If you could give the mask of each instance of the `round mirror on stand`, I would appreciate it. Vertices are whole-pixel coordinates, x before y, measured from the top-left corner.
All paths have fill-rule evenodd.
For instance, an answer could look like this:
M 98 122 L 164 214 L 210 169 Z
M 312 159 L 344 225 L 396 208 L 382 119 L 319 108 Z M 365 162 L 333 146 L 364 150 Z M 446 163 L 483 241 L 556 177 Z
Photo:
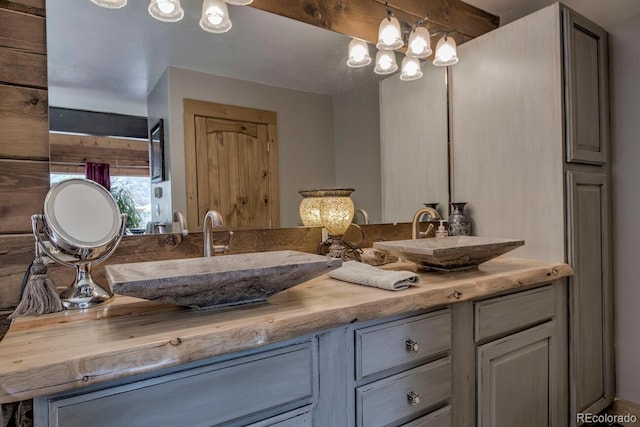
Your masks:
M 98 285 L 91 277 L 91 267 L 107 259 L 117 247 L 124 233 L 126 220 L 126 215 L 121 213 L 111 193 L 94 181 L 82 179 L 69 179 L 52 186 L 44 200 L 44 214 L 32 216 L 32 226 L 38 247 L 46 255 L 56 262 L 76 268 L 76 276 L 74 282 L 60 294 L 63 305 L 69 309 L 83 309 L 111 301 L 113 294 L 108 285 Z M 45 242 L 42 238 L 42 233 L 49 240 Z

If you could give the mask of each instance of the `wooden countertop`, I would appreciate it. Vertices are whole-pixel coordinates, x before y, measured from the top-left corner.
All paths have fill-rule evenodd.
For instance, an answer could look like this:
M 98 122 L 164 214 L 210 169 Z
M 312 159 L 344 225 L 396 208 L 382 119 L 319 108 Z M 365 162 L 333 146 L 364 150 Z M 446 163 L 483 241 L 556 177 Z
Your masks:
M 271 297 L 266 303 L 237 307 L 220 311 L 200 311 L 118 295 L 111 304 L 82 311 L 69 311 L 36 317 L 24 317 L 14 321 L 6 336 L 0 343 L 0 404 L 22 400 L 161 369 L 222 354 L 253 348 L 356 321 L 370 320 L 482 297 L 504 291 L 569 276 L 573 272 L 567 264 L 501 257 L 480 266 L 479 270 L 453 273 L 421 273 L 422 279 L 420 286 L 397 292 L 382 290 L 334 280 L 324 275 Z M 415 264 L 392 264 L 392 268 L 415 269 Z

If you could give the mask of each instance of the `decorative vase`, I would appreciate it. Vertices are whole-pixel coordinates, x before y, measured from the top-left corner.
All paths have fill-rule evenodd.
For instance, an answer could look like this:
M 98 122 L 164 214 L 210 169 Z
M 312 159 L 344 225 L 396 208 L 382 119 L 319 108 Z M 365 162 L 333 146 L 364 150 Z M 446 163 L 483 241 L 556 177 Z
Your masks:
M 465 202 L 452 203 L 451 204 L 453 208 L 452 212 L 448 219 L 448 236 L 467 236 L 471 235 L 471 218 L 464 212 L 464 208 L 467 203 Z
M 420 219 L 420 221 L 424 222 L 425 221 L 434 221 L 440 219 L 438 218 L 433 218 L 431 214 L 427 213 L 425 213 Z M 437 207 L 439 206 L 439 203 L 435 202 L 431 203 L 426 203 L 426 202 L 422 204 L 426 207 L 428 207 L 432 208 L 437 211 Z

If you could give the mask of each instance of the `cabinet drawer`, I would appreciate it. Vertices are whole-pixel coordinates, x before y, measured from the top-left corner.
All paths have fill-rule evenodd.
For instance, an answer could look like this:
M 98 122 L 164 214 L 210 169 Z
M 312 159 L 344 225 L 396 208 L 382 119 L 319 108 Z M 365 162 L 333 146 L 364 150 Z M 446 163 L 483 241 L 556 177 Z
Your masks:
M 266 416 L 311 403 L 314 389 L 313 372 L 315 364 L 312 343 L 304 343 L 226 362 L 205 366 L 133 383 L 75 396 L 65 396 L 53 398 L 48 402 L 49 426 L 86 426 L 89 419 L 92 427 L 121 425 L 129 427 L 140 426 L 210 426 L 233 421 L 245 416 L 255 419 L 264 411 Z
M 555 295 L 553 287 L 549 285 L 531 290 L 486 300 L 475 303 L 475 341 L 477 342 L 493 338 L 537 324 L 553 318 L 555 313 Z
M 398 421 L 425 414 L 434 407 L 449 398 L 451 393 L 451 371 L 450 356 L 436 361 L 372 383 L 356 389 L 356 395 L 357 427 L 365 427 L 386 426 Z
M 277 416 L 272 418 L 248 425 L 247 427 L 312 427 L 312 414 L 311 412 L 312 408 L 310 404 L 308 406 L 283 414 Z
M 450 309 L 435 312 L 361 329 L 355 331 L 356 347 L 356 375 L 357 379 L 389 369 L 413 362 L 420 361 L 449 350 L 451 345 L 451 322 Z
M 402 425 L 402 427 L 450 427 L 451 423 L 451 407 L 447 406 L 443 408 L 430 414 L 410 422 Z

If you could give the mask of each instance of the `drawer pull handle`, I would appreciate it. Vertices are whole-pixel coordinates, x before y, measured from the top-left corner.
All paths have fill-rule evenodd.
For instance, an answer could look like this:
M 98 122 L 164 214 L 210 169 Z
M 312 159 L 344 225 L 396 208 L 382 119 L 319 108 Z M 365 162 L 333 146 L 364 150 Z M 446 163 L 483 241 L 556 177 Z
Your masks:
M 414 340 L 410 339 L 406 341 L 406 350 L 409 352 L 416 353 L 418 352 L 420 348 L 419 344 Z
M 420 396 L 419 394 L 412 391 L 408 393 L 407 396 L 408 401 L 411 405 L 416 406 L 420 404 Z

